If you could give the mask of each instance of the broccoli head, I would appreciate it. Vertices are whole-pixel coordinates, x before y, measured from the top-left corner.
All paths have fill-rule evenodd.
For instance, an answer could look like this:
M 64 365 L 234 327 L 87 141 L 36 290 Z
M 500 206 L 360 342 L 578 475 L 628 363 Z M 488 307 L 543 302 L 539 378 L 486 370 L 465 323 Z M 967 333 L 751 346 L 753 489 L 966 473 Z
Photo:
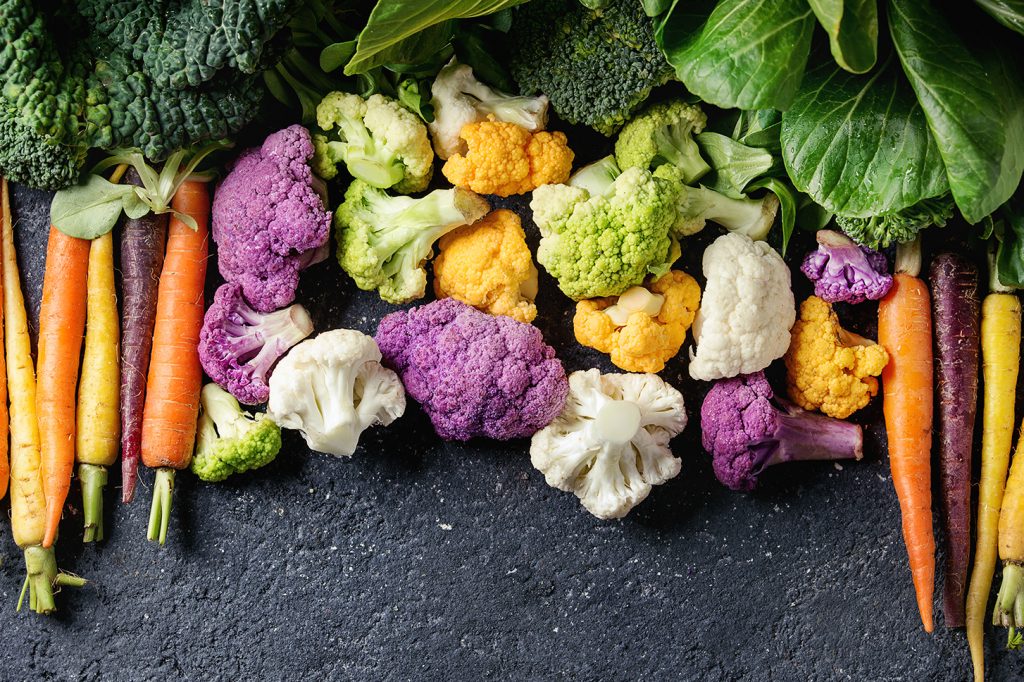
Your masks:
M 446 298 L 415 308 L 392 313 L 383 318 L 378 328 L 376 339 L 386 364 L 398 373 L 410 396 L 420 402 L 439 436 L 447 440 L 466 440 L 480 436 L 501 440 L 528 437 L 549 424 L 562 410 L 569 388 L 564 368 L 537 328 L 505 316 L 491 316 L 453 298 Z
M 756 488 L 758 477 L 771 465 L 791 461 L 858 459 L 862 458 L 863 436 L 861 426 L 807 411 L 776 397 L 763 372 L 752 373 L 718 381 L 707 394 L 701 408 L 702 443 L 705 449 L 713 458 L 713 469 L 720 482 L 731 489 L 748 492 Z
M 261 313 L 252 309 L 244 299 L 240 285 L 227 282 L 218 288 L 211 306 L 207 309 L 200 336 L 199 355 L 204 370 L 209 377 L 225 388 L 240 401 L 247 404 L 265 403 L 269 396 L 269 377 L 273 366 L 282 355 L 312 332 L 313 325 L 308 313 L 301 305 L 295 304 L 288 308 L 271 313 Z
M 201 392 L 201 413 L 198 421 L 195 453 L 191 463 L 191 469 L 202 481 L 219 482 L 231 475 L 262 467 L 274 460 L 282 447 L 281 429 L 273 420 L 262 414 L 255 418 L 244 412 L 235 398 L 215 384 L 211 383 L 204 386 Z
M 436 190 L 420 198 L 391 196 L 361 180 L 354 180 L 346 192 L 344 201 L 336 210 L 334 220 L 338 245 L 337 260 L 361 290 L 377 290 L 383 300 L 393 303 L 405 303 L 425 296 L 426 272 L 422 266 L 431 257 L 433 243 L 447 233 L 463 225 L 471 224 L 488 213 L 489 204 L 473 192 L 459 188 Z
M 83 146 L 56 144 L 39 135 L 32 129 L 0 112 L 0 174 L 12 181 L 43 189 L 54 190 L 63 188 L 77 182 L 86 151 Z
M 860 245 L 875 249 L 885 248 L 893 244 L 912 241 L 920 231 L 933 225 L 944 226 L 954 213 L 955 205 L 951 193 L 923 200 L 909 207 L 893 213 L 866 217 L 852 217 L 836 216 L 836 223 L 847 235 Z
M 432 176 L 434 155 L 424 122 L 395 100 L 376 93 L 366 99 L 354 94 L 332 92 L 325 96 L 317 108 L 317 124 L 325 133 L 314 137 L 316 149 L 314 167 L 319 176 L 328 181 L 337 175 L 337 164 L 344 163 L 350 174 L 376 188 L 391 188 L 398 193 L 413 193 L 425 190 Z
M 640 285 L 649 274 L 663 275 L 679 255 L 678 246 L 670 233 L 677 219 L 676 205 L 681 185 L 654 176 L 646 169 L 632 168 L 620 174 L 609 157 L 582 169 L 570 179 L 569 185 L 544 185 L 534 191 L 530 206 L 542 236 L 537 255 L 538 260 L 558 282 L 562 291 L 574 300 L 619 295 L 632 286 Z
M 569 123 L 587 125 L 607 136 L 614 134 L 629 118 L 632 112 L 645 101 L 653 88 L 669 81 L 675 73 L 654 41 L 652 23 L 637 0 L 612 0 L 601 10 L 590 10 L 576 0 L 548 0 L 544 2 L 531 2 L 516 8 L 508 46 L 511 52 L 510 71 L 524 94 L 541 93 L 548 96 L 556 112 Z
M 668 163 L 679 168 L 684 183 L 693 184 L 712 169 L 702 157 L 694 136 L 703 130 L 708 119 L 699 107 L 680 100 L 672 100 L 651 105 L 636 115 L 619 133 L 615 146 L 615 158 L 622 169 L 633 167 L 654 168 Z

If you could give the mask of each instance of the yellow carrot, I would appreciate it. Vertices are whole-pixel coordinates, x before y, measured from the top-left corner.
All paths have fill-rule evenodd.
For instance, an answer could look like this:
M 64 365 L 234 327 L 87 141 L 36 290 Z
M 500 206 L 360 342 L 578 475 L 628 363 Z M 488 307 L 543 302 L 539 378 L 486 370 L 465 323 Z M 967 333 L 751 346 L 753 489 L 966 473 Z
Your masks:
M 103 539 L 103 489 L 107 481 L 107 468 L 116 462 L 119 449 L 120 422 L 119 405 L 120 372 L 119 361 L 119 322 L 114 278 L 113 235 L 108 233 L 93 240 L 90 246 L 87 285 L 87 323 L 77 408 L 76 456 L 82 488 L 85 542 Z
M 983 300 L 981 330 L 982 368 L 984 389 L 981 470 L 978 504 L 976 547 L 967 597 L 966 612 L 967 635 L 976 681 L 984 681 L 984 622 L 997 556 L 998 525 L 1013 438 L 1015 396 L 1020 356 L 1021 328 L 1021 306 L 1017 297 L 1009 293 L 994 292 Z
M 36 407 L 36 385 L 27 317 L 18 273 L 7 183 L 5 178 L 0 185 L 2 221 L 0 244 L 2 255 L 4 346 L 10 399 L 11 521 L 15 541 L 24 551 L 28 576 L 17 606 L 20 610 L 25 590 L 29 589 L 30 609 L 40 613 L 51 613 L 55 608 L 53 590 L 56 585 L 82 585 L 85 580 L 58 572 L 52 547 L 42 547 L 46 523 L 46 507 L 42 479 L 40 444 Z
M 993 612 L 993 624 L 1008 627 L 1008 648 L 1019 648 L 1024 640 L 1016 630 L 1024 626 L 1024 424 L 1023 422 L 1005 488 L 998 530 L 998 542 L 999 556 L 1003 563 L 1003 573 L 999 592 Z

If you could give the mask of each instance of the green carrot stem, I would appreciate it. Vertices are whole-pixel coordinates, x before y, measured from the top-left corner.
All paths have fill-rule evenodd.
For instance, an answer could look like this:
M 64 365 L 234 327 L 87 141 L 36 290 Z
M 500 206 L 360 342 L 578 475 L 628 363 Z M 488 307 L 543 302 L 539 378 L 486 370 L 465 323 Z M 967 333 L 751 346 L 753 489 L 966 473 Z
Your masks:
M 84 542 L 100 541 L 104 538 L 103 523 L 103 491 L 108 479 L 108 472 L 106 466 L 81 463 L 79 467 L 79 477 L 81 481 L 84 518 Z
M 154 483 L 153 497 L 148 530 L 148 540 L 157 541 L 162 546 L 165 542 L 169 524 L 175 475 L 176 471 L 168 467 L 161 467 L 156 470 L 156 477 Z
M 29 594 L 29 606 L 32 611 L 43 614 L 52 613 L 55 609 L 54 588 L 61 586 L 81 587 L 87 582 L 82 578 L 59 572 L 57 566 L 53 548 L 43 548 L 40 544 L 24 548 L 27 574 L 17 607 L 19 611 L 23 603 L 26 587 Z

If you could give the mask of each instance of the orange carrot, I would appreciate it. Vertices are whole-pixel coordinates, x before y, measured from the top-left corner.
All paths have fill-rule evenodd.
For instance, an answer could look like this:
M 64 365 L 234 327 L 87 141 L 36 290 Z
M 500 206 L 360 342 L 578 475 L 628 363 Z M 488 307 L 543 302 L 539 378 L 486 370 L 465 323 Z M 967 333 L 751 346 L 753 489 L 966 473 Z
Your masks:
M 933 409 L 933 370 L 931 310 L 929 293 L 925 285 L 917 276 L 920 270 L 920 245 L 916 241 L 899 246 L 893 287 L 879 305 L 878 339 L 889 353 L 890 360 L 882 375 L 884 390 L 883 410 L 887 433 L 892 478 L 901 507 L 903 532 L 921 618 L 926 632 L 933 631 L 933 596 L 935 568 L 935 544 L 932 525 L 930 464 Z
M 37 408 L 41 450 L 41 466 L 46 507 L 46 522 L 43 547 L 50 548 L 55 540 L 64 504 L 69 491 L 75 456 L 76 418 L 76 390 L 86 314 L 87 276 L 90 241 L 68 236 L 51 226 L 49 237 L 39 321 L 37 376 Z
M 190 464 L 195 440 L 202 376 L 198 352 L 199 336 L 203 321 L 210 201 L 206 183 L 187 180 L 175 194 L 172 204 L 175 211 L 191 216 L 199 227 L 195 231 L 174 216 L 169 223 L 166 254 L 159 284 L 151 357 L 143 417 L 141 454 L 144 465 L 157 469 L 148 535 L 149 539 L 164 543 L 168 525 L 175 470 L 187 468 Z

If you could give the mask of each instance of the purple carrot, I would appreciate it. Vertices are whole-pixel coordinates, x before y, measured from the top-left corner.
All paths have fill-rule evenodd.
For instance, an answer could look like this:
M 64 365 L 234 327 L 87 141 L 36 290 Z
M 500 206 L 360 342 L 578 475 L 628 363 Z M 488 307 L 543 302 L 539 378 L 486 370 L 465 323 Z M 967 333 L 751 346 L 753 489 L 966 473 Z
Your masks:
M 156 308 L 158 284 L 164 258 L 168 220 L 168 214 L 157 215 L 150 213 L 141 218 L 123 220 L 121 237 L 121 258 L 123 313 L 121 352 L 121 388 L 120 392 L 122 433 L 122 501 L 131 502 L 134 492 L 141 449 L 141 430 Z M 141 185 L 141 179 L 134 169 L 129 169 L 125 176 L 125 183 Z
M 935 360 L 938 395 L 939 464 L 941 487 L 941 522 L 945 547 L 945 573 L 943 603 L 945 622 L 948 627 L 962 627 L 965 623 L 965 593 L 968 577 L 971 536 L 971 476 L 973 435 L 977 405 L 980 307 L 978 288 L 979 273 L 976 265 L 962 256 L 952 253 L 943 253 L 932 260 L 929 277 L 933 296 L 933 313 L 936 351 Z

